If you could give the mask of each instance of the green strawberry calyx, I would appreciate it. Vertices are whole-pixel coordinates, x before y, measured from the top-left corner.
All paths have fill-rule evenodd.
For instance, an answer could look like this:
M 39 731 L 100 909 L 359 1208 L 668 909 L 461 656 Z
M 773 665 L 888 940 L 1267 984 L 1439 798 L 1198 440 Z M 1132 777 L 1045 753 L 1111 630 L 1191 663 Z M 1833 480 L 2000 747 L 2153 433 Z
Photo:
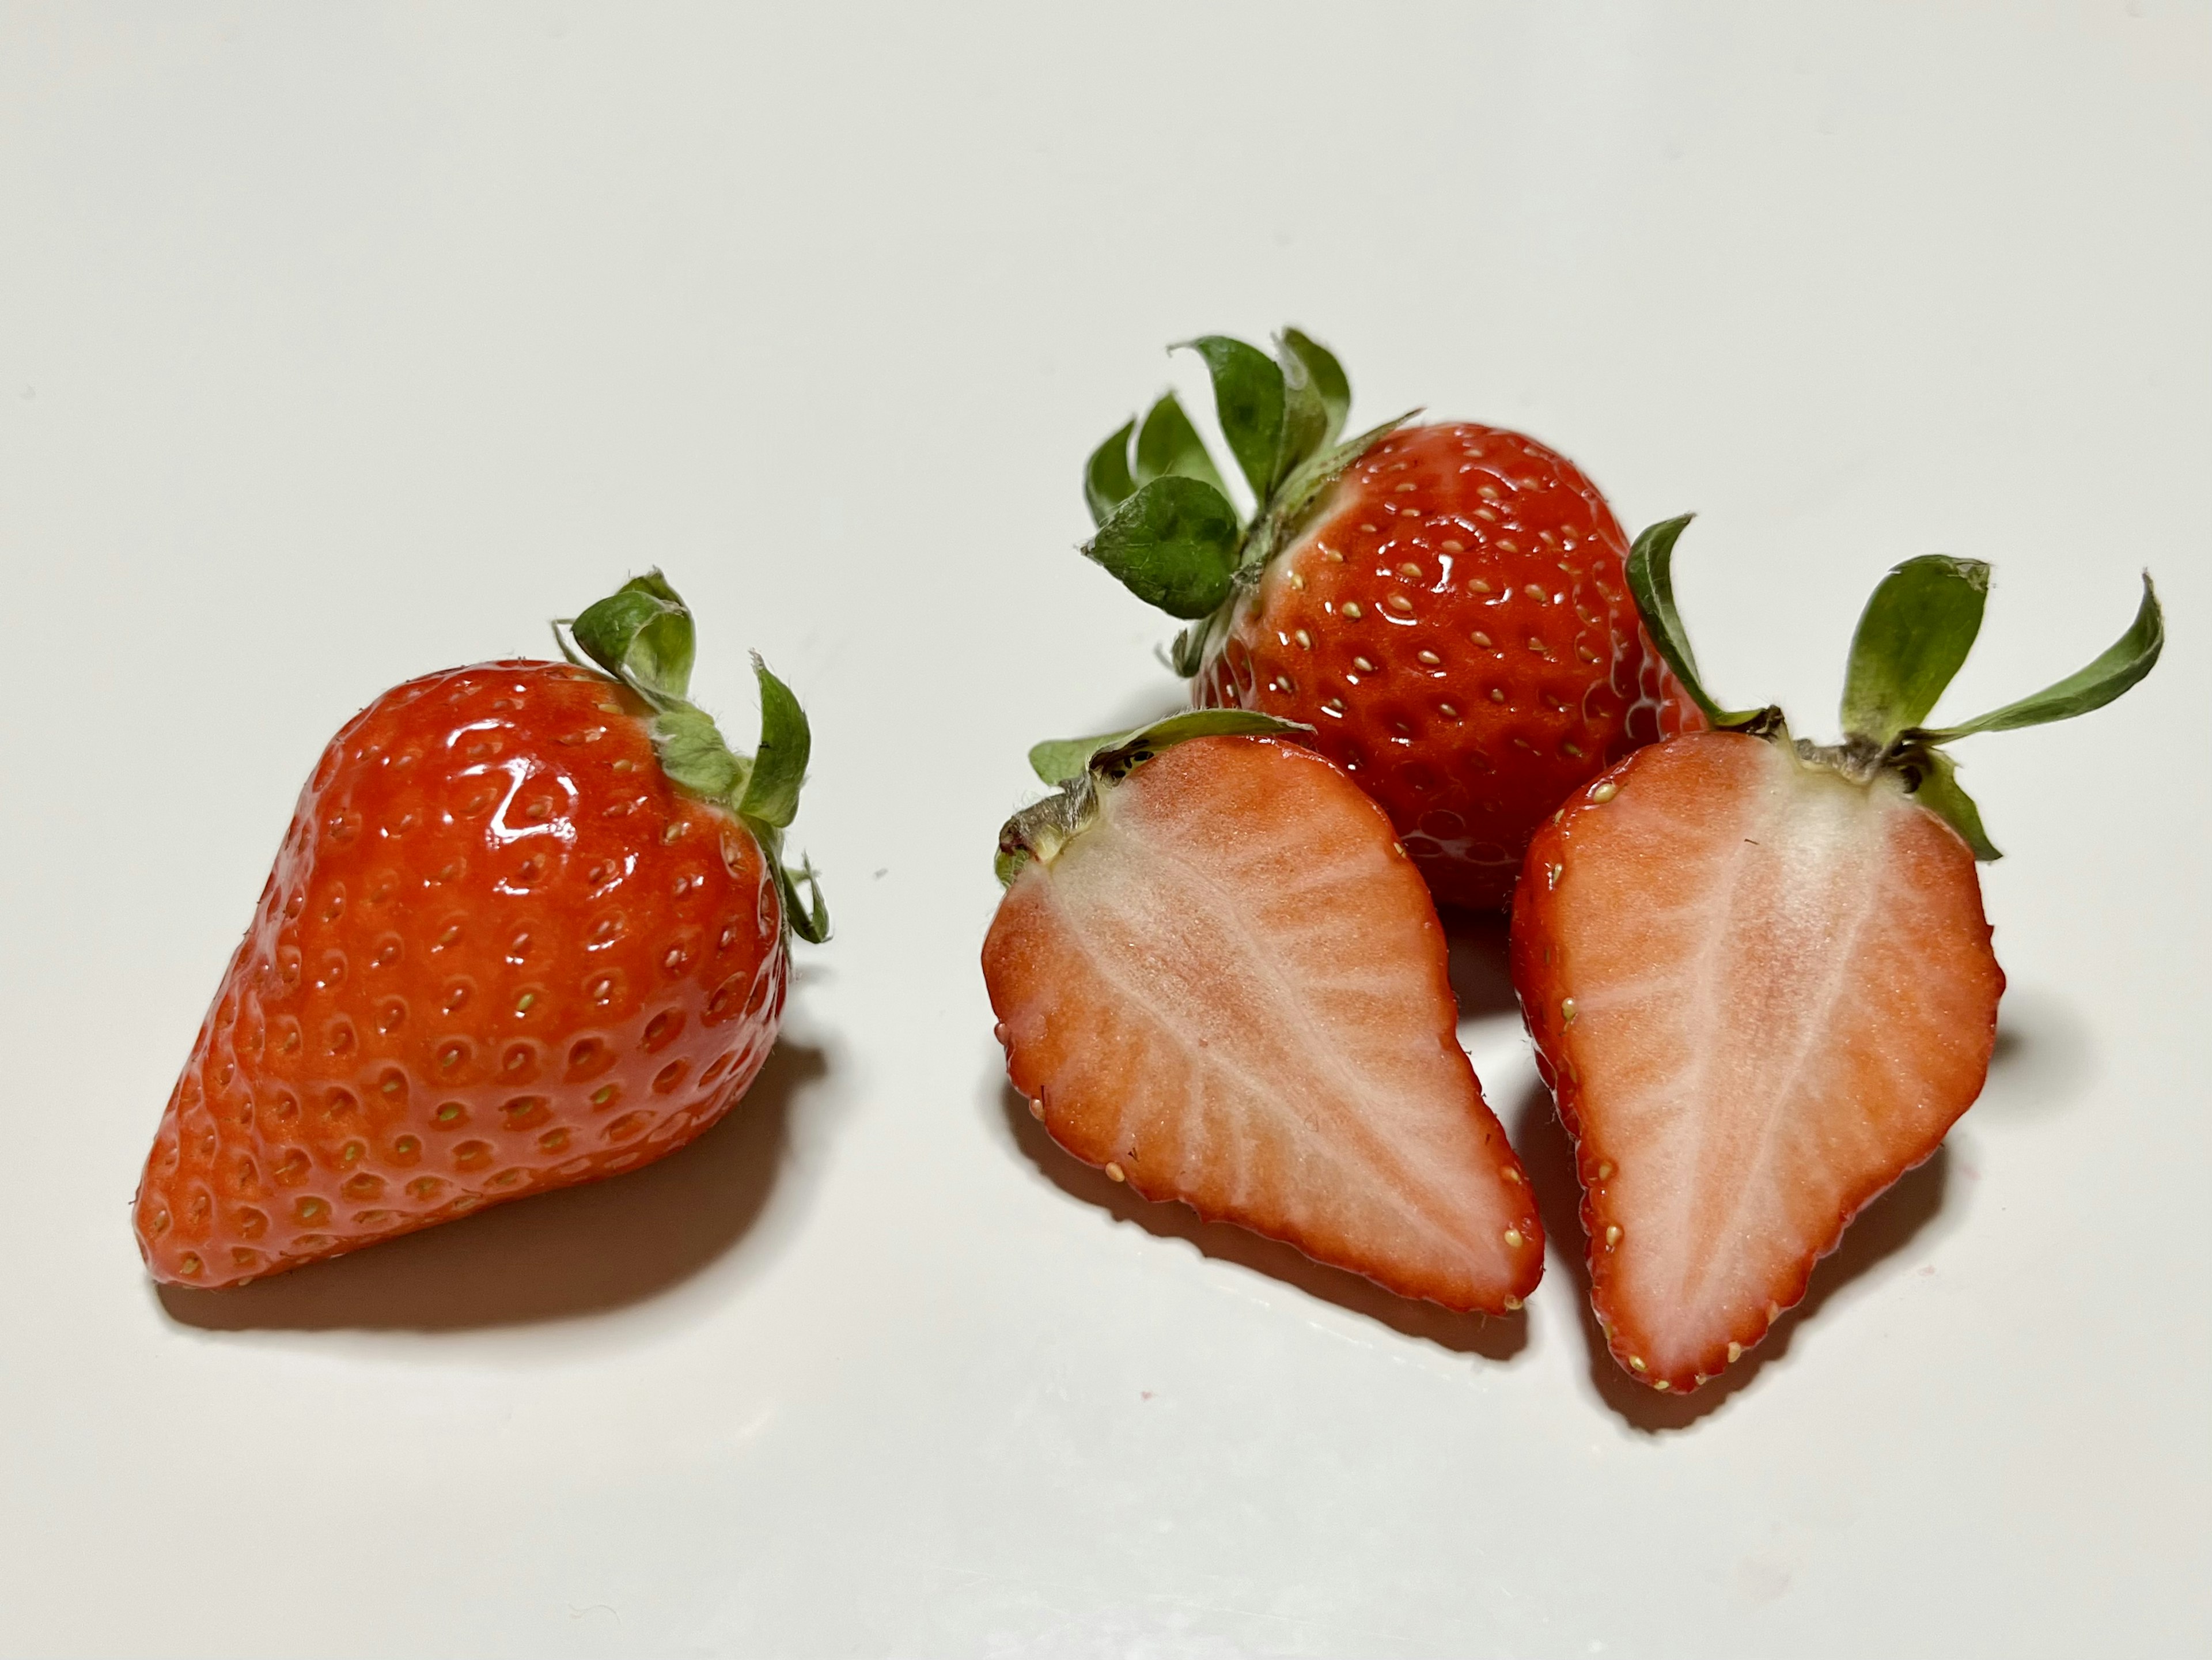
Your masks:
M 1674 598 L 1670 568 L 1675 544 L 1692 514 L 1653 524 L 1637 537 L 1627 563 L 1627 581 L 1652 642 L 1715 729 L 1742 732 L 1791 745 L 1801 759 L 1863 783 L 1886 773 L 1897 778 L 1918 803 L 1946 821 L 1983 862 L 2002 856 L 1985 832 L 1977 805 L 1959 784 L 1947 745 L 1967 736 L 2067 720 L 2112 702 L 2150 672 L 2165 644 L 2162 610 L 2147 570 L 2136 616 L 2118 640 L 2086 666 L 2045 688 L 1972 720 L 1937 728 L 1923 724 L 1970 652 L 1981 627 L 1991 569 L 1984 562 L 1932 554 L 1910 559 L 1892 569 L 1870 596 L 1854 633 L 1841 702 L 1842 742 L 1827 747 L 1790 739 L 1781 709 L 1724 710 L 1705 690 Z
M 816 945 L 829 938 L 830 922 L 816 871 L 803 859 L 795 868 L 785 862 L 783 836 L 795 815 L 811 753 L 811 729 L 798 700 L 756 653 L 751 656 L 762 704 L 757 751 L 750 757 L 732 750 L 711 716 L 688 700 L 689 682 L 696 654 L 696 629 L 690 609 L 659 570 L 633 579 L 574 617 L 555 622 L 554 634 L 565 659 L 580 667 L 594 666 L 627 686 L 653 710 L 649 730 L 662 770 L 677 786 L 734 814 L 759 844 L 776 879 L 786 929 Z
M 1275 736 L 1311 734 L 1312 727 L 1253 711 L 1231 708 L 1206 708 L 1181 712 L 1125 732 L 1068 740 L 1051 740 L 1032 746 L 1029 757 L 1033 771 L 1056 792 L 1017 813 L 1001 829 L 994 867 L 1001 885 L 1009 886 L 1032 859 L 1049 864 L 1069 841 L 1096 821 L 1103 793 L 1169 748 L 1190 739 L 1207 736 Z
M 1349 380 L 1333 353 L 1294 327 L 1283 330 L 1273 357 L 1248 344 L 1224 336 L 1204 336 L 1170 349 L 1194 350 L 1208 367 L 1221 433 L 1257 504 L 1249 520 L 1241 517 L 1203 441 L 1172 392 L 1162 394 L 1142 419 L 1127 422 L 1103 441 L 1085 464 L 1085 493 L 1097 532 L 1081 550 L 1145 601 L 1188 623 L 1176 639 L 1171 659 L 1178 674 L 1195 674 L 1242 595 L 1256 584 L 1273 555 L 1289 544 L 1328 487 L 1371 446 L 1412 417 L 1413 411 L 1340 442 L 1350 404 Z

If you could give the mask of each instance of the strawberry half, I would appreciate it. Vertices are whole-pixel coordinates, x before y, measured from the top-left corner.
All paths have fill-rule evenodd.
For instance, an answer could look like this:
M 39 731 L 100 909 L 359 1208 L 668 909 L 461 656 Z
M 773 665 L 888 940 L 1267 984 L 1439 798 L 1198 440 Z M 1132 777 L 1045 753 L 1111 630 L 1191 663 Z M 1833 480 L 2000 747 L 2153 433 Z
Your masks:
M 691 615 L 656 571 L 575 618 L 574 640 L 605 673 L 572 662 L 505 661 L 434 674 L 389 690 L 337 733 L 307 782 L 247 933 L 233 958 L 161 1122 L 133 1208 L 140 1250 L 155 1280 L 201 1287 L 234 1286 L 530 1194 L 608 1176 L 665 1155 L 703 1131 L 744 1094 L 773 1045 L 786 990 L 788 933 L 817 942 L 828 930 L 818 889 L 807 904 L 780 856 L 811 745 L 793 697 L 756 659 L 763 710 L 760 752 L 738 757 L 685 695 L 694 649 Z
M 1430 897 L 1378 808 L 1327 759 L 1270 736 L 1285 723 L 1221 710 L 1175 717 L 1102 746 L 1039 746 L 1040 772 L 1074 772 L 1061 792 L 1010 822 L 1001 839 L 1000 873 L 1007 885 L 981 958 L 1010 1077 L 1056 1142 L 1151 1200 L 1176 1199 L 1412 1296 L 1464 1310 L 1516 1309 L 1541 1274 L 1542 1237 L 1525 1177 L 1457 1042 L 1444 939 Z
M 1222 429 L 1260 508 L 1242 524 L 1203 446 L 1171 393 L 1091 456 L 1085 489 L 1100 531 L 1085 550 L 1147 600 L 1194 623 L 1176 649 L 1200 705 L 1260 710 L 1312 727 L 1311 742 L 1383 806 L 1439 903 L 1493 908 L 1508 901 L 1530 835 L 1568 792 L 1638 745 L 1697 726 L 1700 717 L 1644 636 L 1624 576 L 1626 540 L 1604 498 L 1570 459 L 1522 434 L 1475 424 L 1386 425 L 1339 446 L 1350 386 L 1335 357 L 1295 329 L 1284 331 L 1274 360 L 1244 343 L 1213 336 L 1190 343 L 1210 366 Z
M 1641 750 L 1577 794 L 1533 841 L 1511 921 L 1513 975 L 1545 1075 L 1577 1146 L 1595 1309 L 1613 1355 L 1632 1375 L 1662 1390 L 1694 1389 L 1760 1340 L 1859 1209 L 1933 1151 L 1984 1086 L 2004 978 L 1991 952 L 1975 860 L 1996 857 L 1942 745 L 1972 733 L 2065 718 L 2111 701 L 2149 671 L 2162 645 L 2162 622 L 2150 585 L 2129 634 L 2081 673 L 1980 719 L 1940 730 L 1920 726 L 1966 656 L 1980 624 L 1989 568 L 1935 556 L 1898 566 L 1875 593 L 1854 640 L 1843 706 L 1845 741 L 1832 748 L 1791 741 L 1778 710 L 1724 712 L 1704 694 L 1673 604 L 1669 565 L 1680 519 L 1640 537 L 1628 569 L 1653 635 L 1714 727 Z

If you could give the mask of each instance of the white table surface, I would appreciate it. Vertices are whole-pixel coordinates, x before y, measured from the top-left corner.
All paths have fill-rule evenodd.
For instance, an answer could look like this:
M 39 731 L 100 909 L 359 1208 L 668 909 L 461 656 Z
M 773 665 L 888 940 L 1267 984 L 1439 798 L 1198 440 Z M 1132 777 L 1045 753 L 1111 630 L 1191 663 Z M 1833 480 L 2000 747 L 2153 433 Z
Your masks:
M 2133 6 L 495 7 L 9 6 L 0 15 L 0 529 L 12 711 L 1 729 L 0 1650 L 10 1655 L 2187 1656 L 2212 1645 L 2212 1261 L 2205 1071 L 2212 398 L 2212 13 L 2151 0 Z M 2075 667 L 2121 629 L 2148 563 L 2172 614 L 2167 660 L 2124 704 L 2071 726 L 1974 740 L 1961 755 L 2005 860 L 1986 879 L 2009 992 L 1990 1089 L 1941 1154 L 1866 1215 L 1753 1365 L 1686 1402 L 1632 1389 L 1594 1350 L 1573 1268 L 1566 1156 L 1510 1006 L 1495 928 L 1462 931 L 1462 1036 L 1564 1237 L 1523 1319 L 1464 1322 L 1109 1189 L 1011 1115 L 977 967 L 997 824 L 1030 794 L 1024 746 L 1166 706 L 1165 626 L 1074 555 L 1088 447 L 1172 376 L 1165 341 L 1290 320 L 1336 345 L 1370 415 L 1407 406 L 1522 425 L 1580 458 L 1632 526 L 1694 507 L 1680 585 L 1711 682 L 1826 732 L 1856 605 L 1889 562 L 1936 549 L 1997 563 L 1984 644 L 1947 708 L 1968 713 Z M 658 561 L 702 616 L 702 697 L 750 732 L 749 644 L 805 695 L 817 756 L 798 837 L 827 870 L 838 937 L 802 959 L 781 1051 L 733 1120 L 666 1164 L 225 1296 L 159 1298 L 138 1269 L 126 1206 L 162 1103 L 320 744 L 380 688 L 424 670 L 546 646 L 544 622 Z

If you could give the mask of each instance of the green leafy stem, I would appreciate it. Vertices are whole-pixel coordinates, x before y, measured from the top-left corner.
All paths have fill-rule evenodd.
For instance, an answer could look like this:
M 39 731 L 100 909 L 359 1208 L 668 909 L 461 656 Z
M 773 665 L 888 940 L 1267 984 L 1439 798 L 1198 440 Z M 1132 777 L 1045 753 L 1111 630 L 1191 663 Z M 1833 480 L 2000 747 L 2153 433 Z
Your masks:
M 761 847 L 778 885 L 785 927 L 810 943 L 821 944 L 830 936 L 830 921 L 817 873 L 804 860 L 794 870 L 783 859 L 783 835 L 795 817 L 811 753 L 810 725 L 796 697 L 756 654 L 751 656 L 761 700 L 761 739 L 753 756 L 733 751 L 710 716 L 688 700 L 689 683 L 696 650 L 693 613 L 657 569 L 631 581 L 575 617 L 555 623 L 555 635 L 565 658 L 580 666 L 594 666 L 627 685 L 654 711 L 650 730 L 662 769 L 676 785 L 737 815 Z
M 1126 423 L 1099 446 L 1086 462 L 1084 491 L 1097 532 L 1082 550 L 1146 603 L 1191 624 L 1177 640 L 1173 658 L 1178 673 L 1194 674 L 1241 590 L 1257 581 L 1270 556 L 1288 542 L 1322 492 L 1371 445 L 1410 417 L 1410 413 L 1340 443 L 1351 402 L 1349 380 L 1334 354 L 1295 328 L 1285 328 L 1272 357 L 1249 344 L 1224 336 L 1203 336 L 1171 350 L 1193 350 L 1208 367 L 1221 434 L 1257 505 L 1249 521 L 1242 519 L 1202 439 L 1171 391 L 1158 398 L 1141 420 Z
M 1885 770 L 1898 775 L 1923 805 L 1949 823 L 1983 861 L 2002 857 L 1983 826 L 1978 806 L 1956 781 L 1956 763 L 1943 746 L 1967 736 L 2066 720 L 2112 702 L 2150 672 L 2164 646 L 2163 614 L 2148 571 L 2137 613 L 2121 637 L 2085 667 L 2040 690 L 1969 721 L 1936 728 L 1923 725 L 1969 654 L 1981 629 L 1991 568 L 1979 561 L 1930 554 L 1905 561 L 1883 577 L 1862 613 L 1850 648 L 1841 705 L 1843 744 L 1830 751 L 1798 742 L 1800 753 L 1863 780 Z M 1637 538 L 1628 562 L 1627 580 L 1647 630 L 1663 659 L 1713 727 L 1788 739 L 1779 709 L 1724 710 L 1705 690 L 1673 594 L 1672 562 L 1675 545 L 1692 514 L 1650 526 Z

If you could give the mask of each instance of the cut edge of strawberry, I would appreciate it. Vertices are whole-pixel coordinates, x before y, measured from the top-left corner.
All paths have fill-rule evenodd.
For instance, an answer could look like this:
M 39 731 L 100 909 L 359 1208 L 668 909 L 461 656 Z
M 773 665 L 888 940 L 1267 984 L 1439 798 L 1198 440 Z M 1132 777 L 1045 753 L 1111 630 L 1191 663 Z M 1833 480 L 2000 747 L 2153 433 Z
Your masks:
M 1956 835 L 1979 863 L 2002 857 L 1984 828 L 1978 806 L 1959 786 L 1946 745 L 1966 736 L 2068 720 L 2114 701 L 2151 672 L 2164 648 L 2163 613 L 2148 570 L 2136 617 L 2113 645 L 2076 672 L 1982 715 L 1940 728 L 1923 724 L 1967 656 L 1981 623 L 1991 568 L 1978 561 L 1926 555 L 1894 566 L 1872 593 L 1854 633 L 1841 702 L 1843 739 L 1832 746 L 1792 739 L 1781 708 L 1724 709 L 1705 689 L 1674 598 L 1670 564 L 1676 543 L 1693 515 L 1685 514 L 1650 526 L 1635 540 L 1626 569 L 1632 592 L 1652 643 L 1713 730 L 1771 742 L 1802 763 L 1865 786 L 1885 775 Z M 1585 1155 L 1578 1077 L 1560 1075 L 1553 1058 L 1565 1017 L 1547 1006 L 1525 1007 L 1541 1075 L 1573 1141 L 1594 1304 L 1605 1277 L 1595 1194 L 1610 1173 L 1599 1154 Z M 1895 1181 L 1895 1177 L 1846 1203 L 1832 1232 L 1782 1294 L 1771 1298 L 1757 1331 L 1727 1342 L 1729 1364 L 1765 1337 L 1782 1314 L 1802 1300 L 1819 1262 L 1837 1250 L 1851 1221 Z M 1711 1379 L 1703 1371 L 1680 1377 L 1652 1370 L 1637 1353 L 1635 1340 L 1600 1309 L 1595 1313 L 1609 1351 L 1626 1375 L 1661 1392 L 1687 1393 Z M 1532 846 L 1513 925 L 1516 985 L 1534 984 L 1533 937 L 1522 924 L 1523 911 L 1541 902 L 1546 837 Z M 1547 831 L 1559 825 L 1571 806 L 1607 801 L 1651 749 L 1636 751 L 1583 786 L 1553 815 Z M 1899 1170 L 1899 1177 L 1934 1156 L 1961 1109 Z
M 1191 740 L 1222 736 L 1296 743 L 1314 730 L 1305 724 L 1242 708 L 1206 708 L 1180 712 L 1121 733 L 1036 744 L 1029 757 L 1038 778 L 1057 787 L 1054 794 L 1017 812 L 1001 829 L 994 868 L 1002 888 L 1011 891 L 1032 861 L 1050 865 L 1073 840 L 1097 822 L 1106 792 L 1166 751 Z M 1486 1101 L 1463 1049 L 1454 1049 L 1504 1161 L 1499 1177 L 1517 1189 L 1526 1204 L 1503 1236 L 1522 1265 L 1494 1301 L 1455 1296 L 1428 1280 L 1393 1274 L 1357 1256 L 1340 1256 L 1296 1236 L 1261 1227 L 1229 1207 L 1214 1205 L 1152 1179 L 1142 1170 L 1083 1149 L 1067 1139 L 1047 1110 L 1046 1092 L 1023 1082 L 1008 1047 L 1008 1081 L 1054 1146 L 1150 1204 L 1179 1204 L 1205 1225 L 1238 1227 L 1292 1250 L 1311 1263 L 1364 1280 L 1395 1297 L 1462 1314 L 1509 1315 L 1520 1312 L 1543 1273 L 1547 1237 L 1523 1165 Z M 1358 800 L 1384 835 L 1395 836 L 1382 810 L 1361 795 Z M 1334 763 L 1305 751 L 1316 763 L 1334 773 Z M 999 1040 L 1010 1042 L 1002 1022 Z
M 1100 1173 L 1148 1205 L 1178 1205 L 1206 1226 L 1232 1228 L 1293 1252 L 1306 1262 L 1336 1274 L 1348 1274 L 1395 1298 L 1442 1310 L 1454 1316 L 1474 1315 L 1486 1318 L 1521 1314 L 1542 1277 L 1547 1241 L 1540 1211 L 1534 1207 L 1516 1225 L 1534 1271 L 1523 1274 L 1516 1289 L 1502 1292 L 1494 1305 L 1449 1296 L 1352 1261 L 1341 1260 L 1292 1238 L 1259 1230 L 1230 1209 L 1204 1203 L 1115 1164 L 1096 1164 L 1063 1139 L 1036 1099 L 1025 1097 L 1008 1080 L 1016 1096 L 1025 1101 L 1039 1130 L 1059 1152 Z M 1512 1178 L 1527 1184 L 1524 1174 Z
M 1658 1393 L 1686 1395 L 1718 1379 L 1742 1356 L 1765 1341 L 1783 1316 L 1805 1300 L 1820 1262 L 1837 1252 L 1853 1221 L 1900 1180 L 1939 1152 L 1949 1129 L 1971 1106 L 1971 1098 L 1928 1129 L 1887 1177 L 1859 1183 L 1844 1200 L 1831 1227 L 1786 1279 L 1770 1286 L 1767 1300 L 1692 1359 L 1663 1359 L 1670 1344 L 1609 1295 L 1615 1282 L 1613 1249 L 1626 1217 L 1606 1207 L 1607 1189 L 1614 1181 L 1619 1148 L 1609 1135 L 1589 1123 L 1583 1110 L 1584 1079 L 1576 1067 L 1568 1033 L 1576 1020 L 1575 1000 L 1553 994 L 1561 988 L 1549 962 L 1550 908 L 1571 863 L 1563 836 L 1583 814 L 1599 812 L 1627 793 L 1637 773 L 1672 746 L 1655 744 L 1635 751 L 1575 792 L 1540 833 L 1531 849 L 1530 879 L 1521 885 L 1510 927 L 1512 976 L 1533 1043 L 1539 1072 L 1569 1138 L 1578 1192 L 1576 1216 L 1588 1243 L 1584 1270 L 1594 1323 L 1621 1373 Z M 1985 1067 L 2003 975 L 1990 958 L 1995 983 L 1981 1063 Z M 1709 741 L 1717 736 L 1748 743 L 1759 741 L 1743 733 L 1696 733 L 1688 741 Z M 1795 766 L 1805 764 L 1792 748 L 1778 745 Z M 1988 927 L 1977 903 L 1976 915 L 1985 948 Z
M 1096 819 L 1099 785 L 1115 782 L 1164 751 L 1189 739 L 1211 736 L 1295 736 L 1312 732 L 1311 727 L 1258 712 L 1239 709 L 1208 708 L 1181 712 L 1126 732 L 1068 740 L 1048 740 L 1033 746 L 1028 757 L 1032 768 L 1042 782 L 1056 787 L 1054 793 L 1015 814 L 1001 829 L 994 867 L 1002 887 L 1011 887 L 1024 865 L 1036 857 L 1049 861 L 1066 842 Z

